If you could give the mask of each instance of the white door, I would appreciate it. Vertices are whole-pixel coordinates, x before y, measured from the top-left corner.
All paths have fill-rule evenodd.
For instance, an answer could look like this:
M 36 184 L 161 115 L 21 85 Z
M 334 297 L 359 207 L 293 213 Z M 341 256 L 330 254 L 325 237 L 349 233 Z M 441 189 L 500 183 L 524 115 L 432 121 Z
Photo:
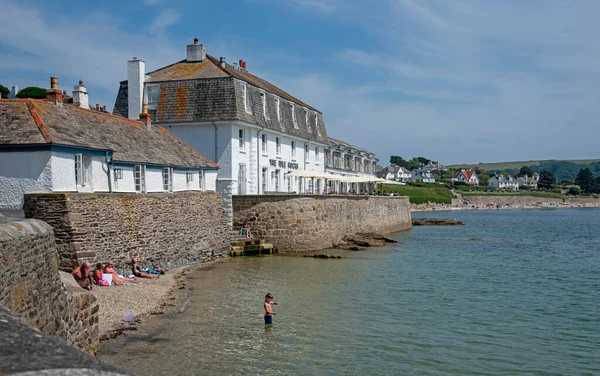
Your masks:
M 246 193 L 246 165 L 244 164 L 239 164 L 238 179 L 238 194 L 241 195 L 245 195 Z

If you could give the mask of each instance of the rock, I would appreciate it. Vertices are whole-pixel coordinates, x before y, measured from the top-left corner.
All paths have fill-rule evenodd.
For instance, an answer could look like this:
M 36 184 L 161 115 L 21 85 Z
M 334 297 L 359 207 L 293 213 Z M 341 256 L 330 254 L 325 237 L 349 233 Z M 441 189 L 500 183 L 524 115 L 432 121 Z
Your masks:
M 359 248 L 354 250 L 360 250 L 360 247 L 383 246 L 389 243 L 397 243 L 397 241 L 379 234 L 373 233 L 358 233 L 354 235 L 347 235 L 342 238 L 347 245 L 351 247 L 357 247 Z M 339 245 L 344 246 L 345 245 Z
M 314 254 L 312 255 L 305 255 L 304 257 L 318 258 L 327 259 L 339 259 L 343 258 L 342 256 L 329 254 Z
M 426 225 L 435 226 L 445 226 L 460 225 L 464 225 L 464 223 L 455 219 L 433 218 L 422 218 L 418 219 L 412 219 L 412 226 L 422 226 Z

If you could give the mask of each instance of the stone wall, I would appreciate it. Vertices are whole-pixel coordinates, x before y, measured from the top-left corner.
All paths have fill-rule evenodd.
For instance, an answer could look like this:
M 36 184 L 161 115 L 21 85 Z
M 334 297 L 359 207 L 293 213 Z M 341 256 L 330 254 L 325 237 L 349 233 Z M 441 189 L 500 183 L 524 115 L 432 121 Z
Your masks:
M 239 195 L 233 197 L 233 228 L 240 228 L 243 223 L 247 222 L 256 236 L 274 245 L 282 252 L 314 250 L 330 248 L 341 241 L 343 236 L 363 232 L 373 232 L 384 234 L 412 228 L 408 197 L 398 197 L 318 195 Z
M 61 281 L 58 269 L 58 255 L 56 250 L 52 228 L 46 223 L 36 220 L 21 220 L 10 222 L 3 220 L 7 223 L 0 223 L 0 305 L 16 315 L 21 317 L 30 325 L 46 333 L 63 339 L 81 350 L 94 354 L 97 352 L 99 343 L 98 311 L 99 307 L 94 296 L 81 288 L 77 291 L 69 291 Z
M 143 265 L 150 261 L 156 262 L 163 267 L 170 268 L 209 260 L 215 257 L 227 255 L 230 245 L 230 229 L 223 211 L 221 196 L 213 192 L 179 192 L 173 193 L 135 194 L 113 193 L 73 193 L 29 194 L 25 196 L 25 217 L 40 219 L 50 224 L 54 229 L 61 268 L 68 269 L 85 261 L 92 263 L 112 261 L 119 266 L 125 266 L 135 255 Z

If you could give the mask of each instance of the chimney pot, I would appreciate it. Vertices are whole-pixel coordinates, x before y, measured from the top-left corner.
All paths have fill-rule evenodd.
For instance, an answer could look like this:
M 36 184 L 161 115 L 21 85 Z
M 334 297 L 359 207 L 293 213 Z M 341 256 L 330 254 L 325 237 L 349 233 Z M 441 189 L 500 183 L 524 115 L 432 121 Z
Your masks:
M 199 41 L 198 38 L 194 38 L 194 44 L 196 44 L 197 45 Z
M 223 68 L 227 67 L 226 66 L 226 58 L 224 57 L 220 57 L 220 66 Z
M 96 104 L 96 110 L 99 111 L 100 111 L 100 105 L 98 104 Z
M 63 99 L 62 93 L 58 88 L 58 78 L 53 76 L 51 78 L 51 89 L 47 90 L 47 100 L 57 105 L 62 106 L 62 97 Z
M 151 127 L 151 120 L 150 115 L 148 112 L 148 105 L 147 103 L 143 103 L 142 108 L 142 113 L 140 113 L 139 118 L 147 127 Z
M 105 104 L 102 108 L 103 113 L 104 112 L 107 112 L 106 107 L 106 106 Z
M 51 89 L 58 89 L 58 78 L 53 76 L 49 79 L 51 79 Z
M 73 96 L 73 103 L 78 104 L 82 108 L 89 109 L 89 100 L 87 90 L 85 86 L 83 85 L 83 81 L 79 79 L 79 85 L 75 86 L 74 85 Z
M 79 84 L 80 86 L 84 86 L 83 81 L 81 80 L 79 80 Z

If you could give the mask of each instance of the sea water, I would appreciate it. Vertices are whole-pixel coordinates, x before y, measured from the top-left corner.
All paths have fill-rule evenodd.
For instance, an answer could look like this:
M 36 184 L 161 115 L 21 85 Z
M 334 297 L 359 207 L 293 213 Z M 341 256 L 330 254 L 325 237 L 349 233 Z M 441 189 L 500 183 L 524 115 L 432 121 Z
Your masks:
M 507 210 L 429 213 L 416 213 L 414 217 L 455 218 L 464 222 L 465 226 L 421 227 L 390 235 L 399 242 L 390 246 L 355 252 L 335 250 L 343 259 L 319 259 L 284 256 L 237 258 L 190 273 L 187 278 L 187 297 L 178 312 L 151 319 L 137 331 L 103 344 L 100 357 L 138 375 L 600 375 L 600 209 L 556 209 L 551 210 Z M 269 291 L 279 303 L 273 325 L 263 325 L 263 300 Z

